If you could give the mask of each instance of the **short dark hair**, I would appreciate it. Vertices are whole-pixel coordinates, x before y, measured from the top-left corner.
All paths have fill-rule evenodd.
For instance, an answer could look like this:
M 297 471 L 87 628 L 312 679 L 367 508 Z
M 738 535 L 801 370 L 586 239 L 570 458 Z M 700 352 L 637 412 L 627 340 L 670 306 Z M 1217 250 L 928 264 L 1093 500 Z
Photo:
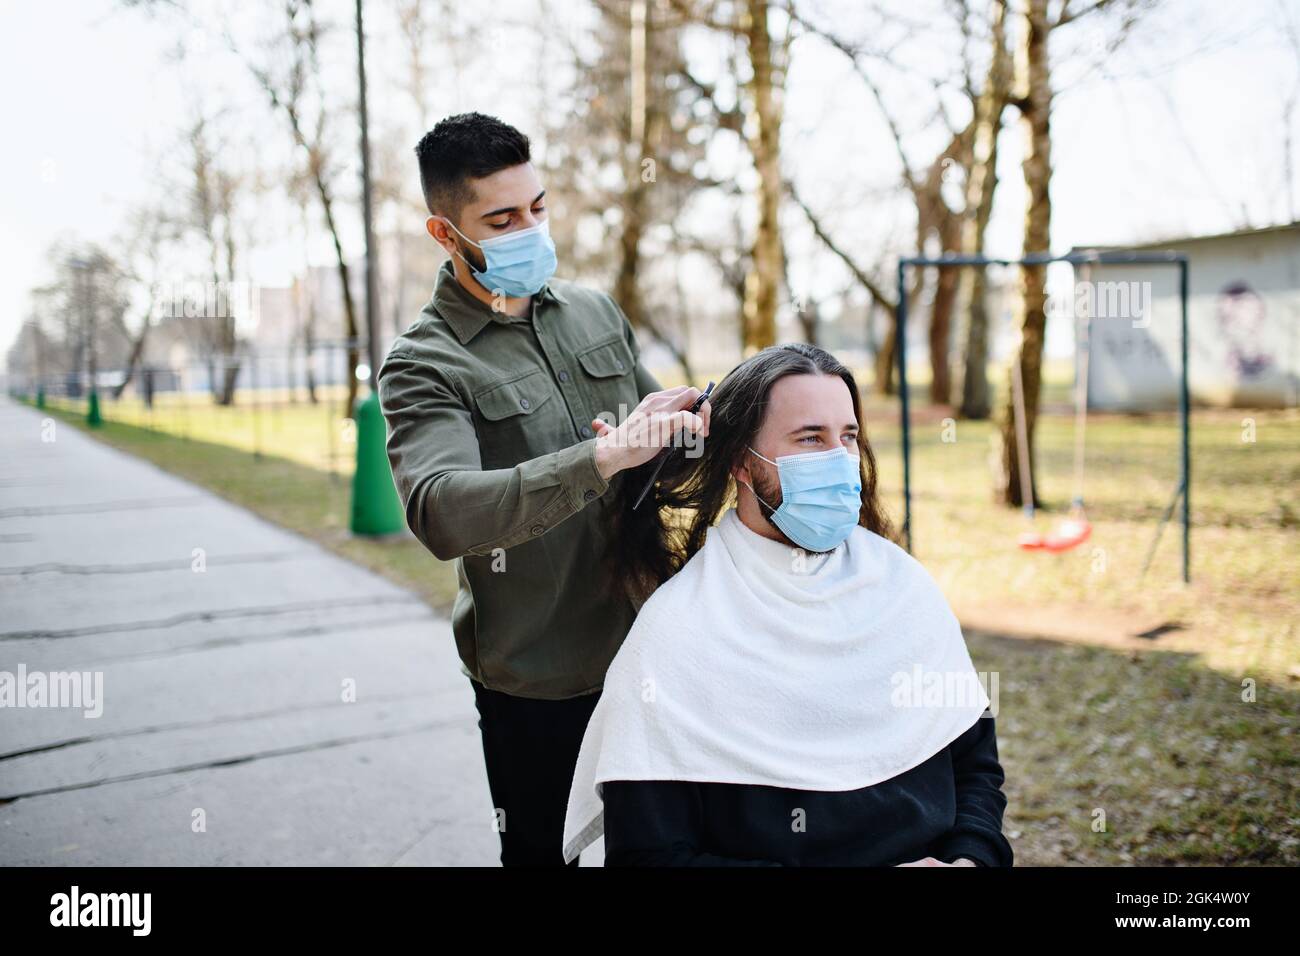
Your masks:
M 530 162 L 529 139 L 517 129 L 493 117 L 474 112 L 445 117 L 422 137 L 415 148 L 424 199 L 431 214 L 457 218 L 461 210 L 473 197 L 469 179 L 485 177 L 502 169 Z

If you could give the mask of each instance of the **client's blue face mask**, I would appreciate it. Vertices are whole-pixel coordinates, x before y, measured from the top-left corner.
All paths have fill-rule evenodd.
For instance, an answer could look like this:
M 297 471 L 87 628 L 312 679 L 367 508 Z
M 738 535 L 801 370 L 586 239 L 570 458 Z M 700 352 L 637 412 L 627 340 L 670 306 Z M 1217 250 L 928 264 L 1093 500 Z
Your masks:
M 823 452 L 780 456 L 774 461 L 749 448 L 752 453 L 777 467 L 782 491 L 782 502 L 772 513 L 771 520 L 791 541 L 808 551 L 829 551 L 844 541 L 858 523 L 861 505 L 861 485 L 859 459 L 842 446 Z M 771 506 L 755 493 L 755 497 L 771 510 Z
M 445 221 L 467 242 L 480 248 L 484 254 L 486 269 L 480 272 L 462 256 L 477 281 L 488 291 L 495 294 L 498 290 L 510 297 L 525 297 L 537 293 L 553 275 L 557 264 L 555 246 L 549 235 L 548 221 L 544 220 L 535 227 L 515 231 L 478 242 L 471 240 L 444 217 Z

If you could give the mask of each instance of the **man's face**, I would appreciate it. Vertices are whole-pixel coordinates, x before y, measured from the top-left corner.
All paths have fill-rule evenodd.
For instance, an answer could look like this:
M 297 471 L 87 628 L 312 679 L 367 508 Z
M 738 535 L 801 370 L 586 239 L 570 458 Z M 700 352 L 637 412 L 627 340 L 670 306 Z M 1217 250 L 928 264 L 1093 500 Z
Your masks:
M 543 188 L 532 163 L 525 163 L 503 169 L 484 177 L 470 180 L 471 200 L 464 205 L 454 224 L 464 236 L 476 243 L 512 232 L 536 226 L 547 218 Z M 441 216 L 431 216 L 426 222 L 426 230 L 450 254 L 458 254 L 471 263 L 476 270 L 486 270 L 485 256 L 480 249 L 461 238 Z
M 774 461 L 780 456 L 824 452 L 841 445 L 856 457 L 859 427 L 848 387 L 840 377 L 831 375 L 798 374 L 783 377 L 772 387 L 764 420 L 751 444 L 754 450 Z M 734 469 L 733 475 L 739 480 L 748 482 L 759 496 L 772 507 L 767 508 L 742 491 L 740 508 L 753 507 L 770 523 L 772 511 L 780 506 L 782 498 L 778 467 L 746 451 L 743 463 Z M 772 525 L 782 540 L 789 541 Z
M 1242 347 L 1252 347 L 1256 355 L 1261 351 L 1261 336 L 1265 323 L 1265 311 L 1264 302 L 1254 290 L 1244 290 L 1220 295 L 1217 304 L 1217 315 L 1222 329 L 1232 344 Z

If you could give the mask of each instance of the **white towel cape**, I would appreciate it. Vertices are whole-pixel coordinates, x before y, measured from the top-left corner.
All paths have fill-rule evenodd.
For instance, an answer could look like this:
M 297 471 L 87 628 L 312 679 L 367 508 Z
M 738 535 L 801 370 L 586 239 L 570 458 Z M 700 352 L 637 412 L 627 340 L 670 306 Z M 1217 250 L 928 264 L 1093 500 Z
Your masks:
M 602 783 L 611 780 L 666 780 L 752 784 L 825 791 L 850 791 L 883 782 L 924 762 L 972 726 L 990 704 L 951 609 L 928 572 L 902 549 L 859 525 L 842 545 L 824 555 L 806 553 L 755 533 L 740 521 L 733 507 L 709 532 L 702 549 L 648 599 L 611 664 L 582 742 L 569 797 L 563 842 L 563 858 L 569 862 L 603 833 Z

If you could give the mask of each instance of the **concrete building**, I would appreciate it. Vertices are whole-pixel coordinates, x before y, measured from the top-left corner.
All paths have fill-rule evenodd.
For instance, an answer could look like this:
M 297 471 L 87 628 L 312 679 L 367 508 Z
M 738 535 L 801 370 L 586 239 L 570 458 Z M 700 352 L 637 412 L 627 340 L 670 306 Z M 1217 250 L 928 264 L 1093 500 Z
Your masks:
M 1300 221 L 1283 225 L 1208 236 L 1188 237 L 1124 247 L 1133 251 L 1178 251 L 1189 256 L 1189 378 L 1193 403 L 1231 407 L 1295 407 L 1300 389 Z M 1076 270 L 1076 282 L 1092 288 L 1089 406 L 1093 408 L 1128 411 L 1176 408 L 1178 402 L 1180 373 L 1180 301 L 1176 266 L 1093 266 L 1090 274 Z M 1116 247 L 1080 247 L 1073 251 L 1118 251 Z

